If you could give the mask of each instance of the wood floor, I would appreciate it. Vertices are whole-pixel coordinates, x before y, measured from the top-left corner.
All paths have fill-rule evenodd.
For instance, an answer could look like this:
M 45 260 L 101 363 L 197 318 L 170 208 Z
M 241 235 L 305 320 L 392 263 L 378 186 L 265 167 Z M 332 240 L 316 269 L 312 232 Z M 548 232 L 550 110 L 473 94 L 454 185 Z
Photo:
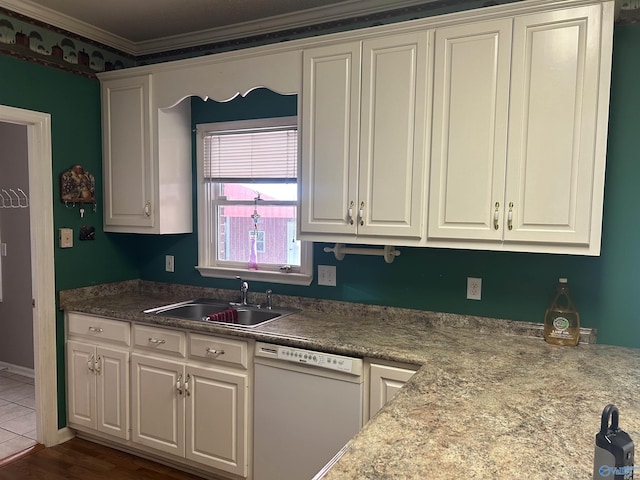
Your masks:
M 29 480 L 33 479 L 58 480 L 135 480 L 143 479 L 194 480 L 201 478 L 176 470 L 166 466 L 78 438 L 74 438 L 64 443 L 50 448 L 37 448 L 33 451 L 16 459 L 0 465 L 0 480 Z

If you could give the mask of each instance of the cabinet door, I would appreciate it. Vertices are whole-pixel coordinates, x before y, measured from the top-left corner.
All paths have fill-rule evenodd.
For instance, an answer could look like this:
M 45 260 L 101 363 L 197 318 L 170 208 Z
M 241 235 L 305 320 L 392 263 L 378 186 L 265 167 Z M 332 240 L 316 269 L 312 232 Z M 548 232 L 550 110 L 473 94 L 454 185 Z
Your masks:
M 245 477 L 247 473 L 248 409 L 248 377 L 246 373 L 237 373 L 210 368 L 200 368 L 187 366 L 187 376 L 189 388 L 187 396 L 186 415 L 187 422 L 186 431 L 186 457 L 194 461 Z
M 369 412 L 369 418 L 373 417 L 386 403 L 394 397 L 416 371 L 408 369 L 387 365 L 371 364 L 370 369 Z
M 604 99 L 608 99 L 608 74 L 602 66 L 610 55 L 610 39 L 601 38 L 601 4 L 579 8 L 515 17 L 514 30 L 506 203 L 512 206 L 512 222 L 505 232 L 505 240 L 531 243 L 542 242 L 565 244 L 588 245 L 595 230 L 599 250 L 604 164 L 604 149 L 596 147 L 606 141 L 606 131 L 598 130 L 598 117 L 602 115 L 601 109 L 608 110 L 608 100 L 599 104 L 600 92 L 604 87 Z
M 97 346 L 96 355 L 97 364 L 96 366 L 97 430 L 124 439 L 129 439 L 129 352 Z
M 409 34 L 390 36 L 364 42 L 363 47 L 360 155 L 359 178 L 359 191 L 356 208 L 358 215 L 358 235 L 398 236 L 420 238 L 422 234 L 424 207 L 427 124 L 427 102 L 428 32 L 417 32 Z
M 68 420 L 70 424 L 96 429 L 96 383 L 95 376 L 92 370 L 95 360 L 96 350 L 95 346 L 75 341 L 68 341 L 66 354 L 67 360 L 67 390 Z
M 505 176 L 512 20 L 504 19 L 438 29 L 435 33 L 435 56 L 432 145 L 431 152 L 430 195 L 428 222 L 428 235 L 430 239 L 467 239 L 502 240 L 503 230 Z M 494 212 L 497 208 L 499 219 L 494 223 Z
M 150 124 L 151 126 L 151 75 L 142 75 L 123 79 L 107 81 L 102 84 L 103 140 L 104 202 L 104 217 L 105 231 L 109 231 L 109 226 L 131 226 L 154 227 L 153 203 L 154 199 L 152 162 L 153 154 Z
M 131 357 L 132 375 L 132 441 L 169 453 L 184 457 L 184 399 L 183 394 L 184 364 L 167 360 L 142 356 L 134 353 Z
M 301 232 L 356 234 L 355 218 L 357 194 L 358 143 L 361 59 L 360 41 L 345 44 L 305 50 L 303 54 L 303 75 L 301 137 L 302 149 L 300 216 Z M 350 208 L 353 213 L 353 219 L 348 218 Z

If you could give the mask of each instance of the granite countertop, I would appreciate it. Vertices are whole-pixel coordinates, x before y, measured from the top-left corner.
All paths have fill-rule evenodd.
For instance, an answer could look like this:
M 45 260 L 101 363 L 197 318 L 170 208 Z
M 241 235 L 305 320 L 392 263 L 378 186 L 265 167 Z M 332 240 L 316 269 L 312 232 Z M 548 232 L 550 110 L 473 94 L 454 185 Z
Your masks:
M 620 409 L 620 427 L 638 442 L 640 432 L 640 350 L 603 345 L 581 343 L 576 348 L 549 345 L 520 322 L 483 321 L 427 312 L 300 299 L 300 304 L 283 306 L 303 307 L 301 312 L 253 329 L 237 328 L 145 315 L 142 310 L 202 295 L 198 292 L 155 289 L 152 293 L 128 292 L 94 297 L 88 303 L 75 293 L 60 300 L 61 308 L 126 320 L 225 335 L 230 335 L 355 356 L 391 360 L 423 365 L 407 384 L 345 447 L 323 474 L 324 480 L 401 479 L 448 479 L 454 477 L 488 479 L 592 479 L 595 435 L 599 429 L 602 409 L 611 402 Z

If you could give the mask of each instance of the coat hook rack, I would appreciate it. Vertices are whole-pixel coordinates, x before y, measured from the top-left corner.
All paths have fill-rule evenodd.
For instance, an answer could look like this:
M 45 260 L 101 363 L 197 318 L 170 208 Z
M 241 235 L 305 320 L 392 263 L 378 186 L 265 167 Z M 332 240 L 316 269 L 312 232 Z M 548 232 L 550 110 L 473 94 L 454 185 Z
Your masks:
M 29 207 L 29 199 L 27 194 L 20 188 L 15 189 L 11 188 L 7 189 L 3 188 L 2 187 L 0 195 L 1 202 L 0 204 L 0 208 L 25 208 Z
M 325 247 L 324 252 L 333 252 L 337 260 L 343 260 L 346 254 L 365 255 L 383 256 L 386 263 L 392 263 L 397 255 L 398 256 L 402 253 L 394 248 L 394 246 L 386 246 L 377 249 L 373 248 L 358 248 L 346 247 L 345 244 L 338 243 L 331 247 Z

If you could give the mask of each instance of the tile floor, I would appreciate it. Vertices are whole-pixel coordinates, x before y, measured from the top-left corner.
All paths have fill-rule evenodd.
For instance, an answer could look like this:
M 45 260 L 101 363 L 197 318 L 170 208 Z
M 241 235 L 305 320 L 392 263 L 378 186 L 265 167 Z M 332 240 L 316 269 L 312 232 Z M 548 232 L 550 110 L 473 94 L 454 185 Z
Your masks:
M 9 372 L 5 369 L 0 371 L 0 460 L 36 444 L 35 390 L 34 385 L 34 379 Z

